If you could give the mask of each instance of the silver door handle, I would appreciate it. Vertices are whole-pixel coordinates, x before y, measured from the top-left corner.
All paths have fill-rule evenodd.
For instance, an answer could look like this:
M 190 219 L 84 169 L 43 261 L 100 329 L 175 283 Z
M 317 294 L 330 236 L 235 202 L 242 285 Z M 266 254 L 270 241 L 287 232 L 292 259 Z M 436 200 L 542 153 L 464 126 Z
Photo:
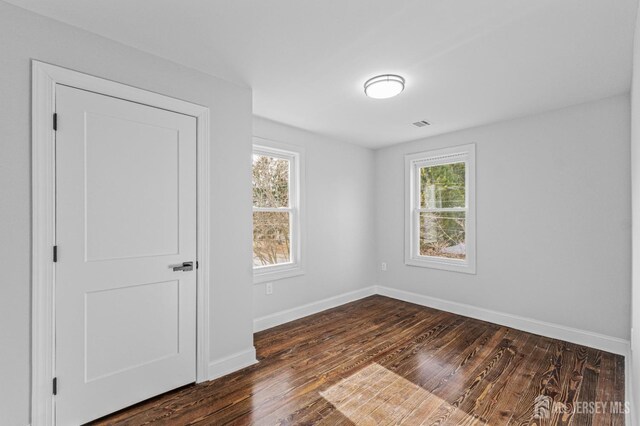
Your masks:
M 177 266 L 172 268 L 173 271 L 184 271 L 182 272 L 192 271 L 193 269 L 193 262 L 191 261 L 187 262 L 183 262 L 182 265 L 183 266 Z

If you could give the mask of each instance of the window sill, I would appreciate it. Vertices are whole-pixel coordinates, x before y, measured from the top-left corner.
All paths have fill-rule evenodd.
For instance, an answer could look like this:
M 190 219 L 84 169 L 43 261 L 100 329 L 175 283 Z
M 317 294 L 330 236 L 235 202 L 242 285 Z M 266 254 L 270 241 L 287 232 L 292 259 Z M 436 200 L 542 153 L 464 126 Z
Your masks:
M 266 282 L 274 281 L 297 276 L 304 275 L 304 270 L 298 265 L 289 265 L 286 267 L 269 267 L 258 269 L 254 269 L 253 276 L 253 283 L 258 284 Z
M 427 268 L 436 269 L 469 274 L 476 274 L 475 262 L 468 263 L 454 260 L 450 260 L 424 257 L 418 258 L 413 257 L 405 260 L 405 265 Z

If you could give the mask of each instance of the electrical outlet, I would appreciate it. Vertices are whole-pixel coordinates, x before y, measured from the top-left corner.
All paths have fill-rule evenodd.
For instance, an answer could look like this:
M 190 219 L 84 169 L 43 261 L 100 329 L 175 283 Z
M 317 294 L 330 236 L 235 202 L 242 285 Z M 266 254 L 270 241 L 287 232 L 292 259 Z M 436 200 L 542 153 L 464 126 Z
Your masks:
M 265 291 L 267 295 L 269 295 L 273 294 L 273 283 L 269 282 L 270 283 L 266 283 L 265 287 Z
M 387 264 L 386 262 L 382 262 L 381 265 L 381 271 L 386 271 L 387 269 Z

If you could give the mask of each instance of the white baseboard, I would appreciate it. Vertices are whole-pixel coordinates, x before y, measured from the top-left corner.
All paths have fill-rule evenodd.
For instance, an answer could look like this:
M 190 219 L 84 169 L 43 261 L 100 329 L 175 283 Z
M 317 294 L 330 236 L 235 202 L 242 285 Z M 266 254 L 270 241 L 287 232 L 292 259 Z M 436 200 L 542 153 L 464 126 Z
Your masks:
M 621 355 L 628 357 L 630 350 L 630 341 L 618 338 L 528 318 L 449 301 L 405 291 L 382 286 L 376 286 L 376 293 L 381 295 L 469 317 L 552 338 L 582 345 Z
M 209 381 L 225 375 L 257 363 L 255 347 L 251 346 L 250 348 L 210 362 L 208 371 Z
M 260 331 L 298 319 L 310 315 L 329 309 L 370 296 L 375 294 L 375 286 L 369 287 L 331 297 L 294 308 L 278 312 L 254 319 L 253 324 L 254 332 Z

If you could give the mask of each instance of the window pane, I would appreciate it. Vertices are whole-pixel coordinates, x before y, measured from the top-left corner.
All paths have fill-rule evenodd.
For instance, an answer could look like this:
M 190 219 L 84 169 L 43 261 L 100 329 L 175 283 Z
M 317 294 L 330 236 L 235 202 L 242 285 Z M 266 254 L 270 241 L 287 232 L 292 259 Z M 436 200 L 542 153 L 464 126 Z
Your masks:
M 435 213 L 420 213 L 420 256 L 431 256 L 455 259 L 466 259 L 465 232 L 465 212 L 439 212 Z
M 253 159 L 253 207 L 289 207 L 289 177 L 290 161 L 286 159 L 254 154 Z
M 272 265 L 291 262 L 290 249 L 290 212 L 253 212 L 253 266 L 259 266 Z
M 465 163 L 454 163 L 420 168 L 420 204 L 421 208 L 444 208 L 465 207 Z

